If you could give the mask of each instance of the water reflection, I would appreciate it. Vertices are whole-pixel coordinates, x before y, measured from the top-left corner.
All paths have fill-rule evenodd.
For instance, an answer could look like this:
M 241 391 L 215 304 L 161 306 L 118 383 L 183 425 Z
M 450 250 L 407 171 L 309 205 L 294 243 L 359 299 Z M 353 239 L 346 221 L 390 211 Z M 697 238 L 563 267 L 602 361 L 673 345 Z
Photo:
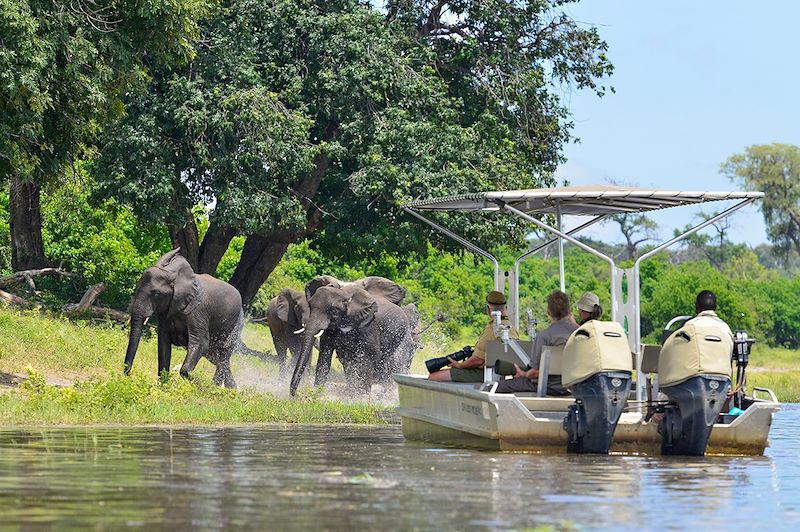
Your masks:
M 127 525 L 213 529 L 224 527 L 252 527 L 287 530 L 328 529 L 518 529 L 542 525 L 599 529 L 718 527 L 795 528 L 800 522 L 800 508 L 794 492 L 800 487 L 800 462 L 796 450 L 800 407 L 788 404 L 776 417 L 766 457 L 693 458 L 558 456 L 495 453 L 443 448 L 405 442 L 398 427 L 287 426 L 283 427 L 0 430 L 0 511 L 4 526 L 25 525 L 114 528 Z

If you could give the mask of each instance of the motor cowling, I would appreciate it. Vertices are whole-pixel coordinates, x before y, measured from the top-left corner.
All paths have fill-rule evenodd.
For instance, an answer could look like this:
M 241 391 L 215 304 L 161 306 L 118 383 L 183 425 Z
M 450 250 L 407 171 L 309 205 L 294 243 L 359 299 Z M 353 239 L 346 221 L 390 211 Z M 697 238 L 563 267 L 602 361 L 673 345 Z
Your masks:
M 711 431 L 725 402 L 731 384 L 730 373 L 730 363 L 733 346 L 733 340 L 727 327 L 717 320 L 692 320 L 679 329 L 666 340 L 659 356 L 659 379 L 662 392 L 666 394 L 670 402 L 665 411 L 665 415 L 658 428 L 662 436 L 662 454 L 700 456 L 704 455 Z
M 607 454 L 613 438 L 613 434 L 622 412 L 626 406 L 631 386 L 632 358 L 626 335 L 620 323 L 591 320 L 572 333 L 565 346 L 562 367 L 562 382 L 576 398 L 575 404 L 571 405 L 563 424 L 568 436 L 567 451 L 573 453 L 592 453 Z

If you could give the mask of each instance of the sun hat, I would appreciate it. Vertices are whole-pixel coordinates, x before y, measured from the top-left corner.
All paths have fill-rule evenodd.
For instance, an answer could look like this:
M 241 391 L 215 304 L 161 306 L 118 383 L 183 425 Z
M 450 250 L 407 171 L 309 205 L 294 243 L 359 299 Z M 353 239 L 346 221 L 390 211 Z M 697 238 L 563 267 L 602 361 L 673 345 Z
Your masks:
M 600 303 L 599 297 L 595 294 L 591 292 L 584 292 L 581 296 L 576 305 L 577 309 L 589 312 L 593 312 L 595 305 L 599 305 Z
M 487 303 L 495 305 L 501 305 L 506 304 L 506 299 L 503 293 L 498 291 L 491 291 L 487 294 L 486 301 Z

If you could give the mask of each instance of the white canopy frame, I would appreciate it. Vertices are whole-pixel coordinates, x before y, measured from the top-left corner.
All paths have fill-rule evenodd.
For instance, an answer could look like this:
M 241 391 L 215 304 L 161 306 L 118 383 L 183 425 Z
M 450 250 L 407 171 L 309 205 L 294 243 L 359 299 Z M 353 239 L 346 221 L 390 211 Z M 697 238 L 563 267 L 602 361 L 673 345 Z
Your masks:
M 557 239 L 559 247 L 559 274 L 561 291 L 565 290 L 563 244 L 565 240 L 609 263 L 611 274 L 611 317 L 622 324 L 628 333 L 630 347 L 635 356 L 635 367 L 638 376 L 641 370 L 642 347 L 641 343 L 640 286 L 639 272 L 642 262 L 678 242 L 763 197 L 763 192 L 688 192 L 619 187 L 604 185 L 589 185 L 580 187 L 484 192 L 409 202 L 402 207 L 405 211 L 475 252 L 491 260 L 494 266 L 494 288 L 502 291 L 504 284 L 497 259 L 487 251 L 420 214 L 417 210 L 463 212 L 503 210 L 532 223 L 556 237 L 516 258 L 509 288 L 509 297 L 513 323 L 517 326 L 519 321 L 519 263 Z M 672 207 L 724 200 L 740 200 L 738 203 L 656 247 L 637 258 L 632 269 L 620 269 L 610 257 L 574 238 L 574 234 L 600 221 L 610 214 L 644 212 Z M 594 215 L 594 219 L 566 233 L 561 230 L 563 214 L 576 215 Z M 556 214 L 557 227 L 551 227 L 531 214 Z M 645 379 L 637 378 L 636 400 L 641 404 L 644 396 Z M 620 307 L 623 291 L 628 291 L 621 313 Z M 632 309 L 632 320 L 626 319 Z

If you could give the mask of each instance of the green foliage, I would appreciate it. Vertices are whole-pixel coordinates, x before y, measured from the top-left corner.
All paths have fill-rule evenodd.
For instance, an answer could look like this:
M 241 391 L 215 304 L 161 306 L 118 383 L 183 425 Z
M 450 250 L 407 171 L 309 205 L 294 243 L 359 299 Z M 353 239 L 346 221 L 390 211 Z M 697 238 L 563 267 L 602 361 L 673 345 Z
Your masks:
M 203 0 L 176 0 L 156 3 L 138 0 L 108 3 L 88 15 L 88 7 L 43 0 L 0 0 L 0 106 L 0 178 L 15 175 L 26 178 L 51 178 L 79 155 L 97 136 L 108 117 L 122 110 L 120 98 L 124 91 L 145 78 L 144 55 L 150 61 L 175 61 L 192 55 L 192 40 L 198 35 L 197 18 L 207 12 L 211 2 Z
M 268 2 L 245 0 L 228 4 L 202 25 L 204 37 L 191 64 L 154 70 L 147 92 L 129 93 L 126 114 L 109 133 L 96 168 L 104 197 L 115 197 L 132 206 L 143 221 L 183 225 L 186 211 L 198 203 L 215 204 L 208 218 L 212 228 L 222 227 L 247 236 L 260 235 L 282 243 L 316 234 L 315 249 L 329 257 L 346 257 L 350 262 L 368 256 L 377 248 L 424 253 L 428 235 L 401 213 L 399 205 L 413 197 L 498 188 L 525 188 L 550 183 L 571 126 L 558 94 L 565 82 L 604 93 L 598 81 L 612 72 L 596 30 L 583 28 L 561 11 L 562 1 L 534 2 L 456 2 L 448 6 L 449 14 L 426 12 L 428 2 L 413 2 L 392 17 L 359 0 L 300 0 Z M 504 225 L 510 241 L 522 239 L 521 224 Z M 448 37 L 430 23 L 452 30 Z M 546 23 L 555 11 L 557 24 Z M 487 238 L 486 231 L 476 231 L 478 237 Z
M 668 321 L 675 316 L 693 314 L 696 295 L 703 290 L 712 290 L 717 296 L 718 305 L 717 314 L 728 323 L 733 330 L 743 329 L 750 331 L 756 331 L 757 310 L 741 296 L 737 286 L 731 284 L 727 278 L 704 261 L 683 264 L 668 270 L 655 282 L 651 297 L 646 300 L 642 299 L 642 337 L 648 336 L 651 341 L 655 341 Z
M 107 200 L 97 206 L 90 206 L 91 183 L 78 167 L 75 173 L 61 186 L 52 188 L 45 198 L 42 208 L 44 226 L 43 235 L 46 254 L 52 261 L 67 270 L 80 275 L 81 282 L 73 284 L 51 282 L 49 286 L 62 288 L 59 292 L 63 299 L 77 302 L 88 285 L 105 282 L 107 289 L 101 296 L 103 304 L 117 308 L 126 308 L 136 283 L 142 272 L 170 247 L 166 232 L 159 228 L 141 226 L 128 207 L 123 207 L 113 200 Z

